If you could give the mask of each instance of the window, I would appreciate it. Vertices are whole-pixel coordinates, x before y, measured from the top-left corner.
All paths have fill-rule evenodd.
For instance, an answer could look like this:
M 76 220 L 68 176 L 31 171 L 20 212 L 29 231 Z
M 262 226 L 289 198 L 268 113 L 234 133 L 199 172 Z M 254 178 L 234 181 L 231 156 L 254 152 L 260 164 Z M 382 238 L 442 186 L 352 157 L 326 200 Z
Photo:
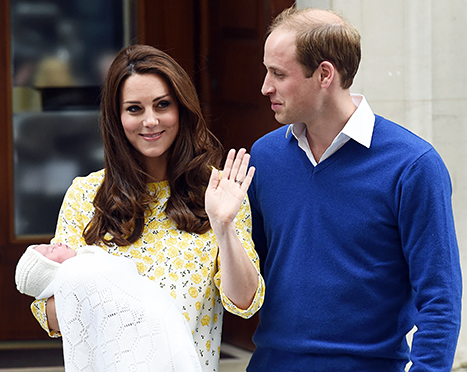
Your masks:
M 76 0 L 72 1 L 50 0 L 11 0 L 11 21 L 13 117 L 15 236 L 40 235 L 50 235 L 54 233 L 58 212 L 65 192 L 74 177 L 86 175 L 103 167 L 103 153 L 98 126 L 100 88 L 109 65 L 115 55 L 132 37 L 131 23 L 132 14 L 129 0 Z

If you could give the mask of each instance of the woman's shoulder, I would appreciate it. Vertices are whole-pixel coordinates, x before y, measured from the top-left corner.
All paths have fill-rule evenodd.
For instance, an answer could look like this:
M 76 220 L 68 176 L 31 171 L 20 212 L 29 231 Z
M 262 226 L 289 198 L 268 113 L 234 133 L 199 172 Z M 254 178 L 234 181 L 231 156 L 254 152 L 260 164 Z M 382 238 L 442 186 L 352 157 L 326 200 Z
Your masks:
M 73 181 L 73 185 L 75 186 L 80 185 L 90 185 L 88 186 L 94 185 L 99 186 L 101 185 L 105 175 L 105 169 L 102 169 L 91 173 L 86 176 L 80 176 L 76 177 Z
M 74 199 L 80 199 L 79 195 L 85 194 L 93 197 L 99 188 L 102 184 L 105 174 L 105 170 L 104 169 L 91 173 L 86 176 L 79 176 L 73 179 L 72 183 L 68 189 L 66 193 L 66 197 Z

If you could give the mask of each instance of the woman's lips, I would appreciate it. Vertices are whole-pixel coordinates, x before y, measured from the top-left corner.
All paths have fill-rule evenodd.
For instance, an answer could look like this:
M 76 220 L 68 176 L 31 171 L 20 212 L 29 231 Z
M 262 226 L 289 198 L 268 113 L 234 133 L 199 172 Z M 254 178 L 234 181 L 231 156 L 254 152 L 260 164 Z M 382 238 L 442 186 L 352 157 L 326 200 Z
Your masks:
M 160 138 L 163 132 L 162 130 L 161 132 L 155 133 L 145 134 L 141 134 L 141 136 L 145 139 L 150 140 L 154 140 Z

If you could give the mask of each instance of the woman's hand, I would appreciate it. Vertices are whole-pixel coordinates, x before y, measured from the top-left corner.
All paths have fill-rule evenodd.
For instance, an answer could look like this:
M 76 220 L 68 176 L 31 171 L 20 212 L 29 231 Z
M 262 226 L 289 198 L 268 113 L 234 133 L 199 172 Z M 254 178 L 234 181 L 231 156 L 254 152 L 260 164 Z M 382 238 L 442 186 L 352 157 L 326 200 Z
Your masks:
M 218 170 L 213 169 L 206 192 L 205 207 L 213 230 L 216 236 L 219 248 L 222 288 L 225 295 L 239 308 L 248 309 L 254 298 L 258 285 L 258 274 L 254 265 L 248 256 L 236 232 L 234 220 L 240 208 L 252 179 L 255 171 L 254 167 L 248 168 L 250 158 L 245 149 L 240 149 L 237 154 L 232 148 L 228 154 L 221 177 Z
M 233 148 L 228 153 L 223 172 L 221 176 L 217 169 L 213 169 L 207 189 L 205 200 L 205 207 L 213 229 L 215 232 L 218 227 L 231 223 L 237 214 L 251 182 L 255 171 L 254 167 L 247 168 L 249 165 L 250 155 L 246 153 L 246 149 L 241 148 L 235 157 L 236 152 Z
M 46 304 L 46 315 L 47 317 L 49 330 L 52 331 L 58 332 L 60 331 L 56 311 L 54 295 L 53 297 L 48 298 Z

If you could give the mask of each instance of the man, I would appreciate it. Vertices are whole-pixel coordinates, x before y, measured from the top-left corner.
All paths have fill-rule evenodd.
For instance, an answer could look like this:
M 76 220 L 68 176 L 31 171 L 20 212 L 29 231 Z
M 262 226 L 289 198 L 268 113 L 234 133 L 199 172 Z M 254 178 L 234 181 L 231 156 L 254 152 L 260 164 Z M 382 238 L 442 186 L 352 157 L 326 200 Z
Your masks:
M 268 134 L 256 142 L 251 153 L 256 172 L 249 193 L 253 216 L 253 235 L 266 282 L 266 295 L 254 341 L 257 346 L 247 371 L 402 372 L 408 362 L 412 362 L 411 372 L 450 371 L 460 328 L 461 298 L 461 272 L 451 204 L 451 185 L 448 172 L 440 157 L 431 145 L 400 126 L 374 114 L 363 96 L 351 94 L 349 90 L 360 63 L 360 37 L 357 31 L 343 19 L 330 11 L 307 9 L 301 10 L 287 9 L 274 20 L 265 44 L 264 62 L 267 72 L 261 92 L 270 98 L 277 122 L 290 125 Z M 418 328 L 410 351 L 405 337 L 415 324 Z

